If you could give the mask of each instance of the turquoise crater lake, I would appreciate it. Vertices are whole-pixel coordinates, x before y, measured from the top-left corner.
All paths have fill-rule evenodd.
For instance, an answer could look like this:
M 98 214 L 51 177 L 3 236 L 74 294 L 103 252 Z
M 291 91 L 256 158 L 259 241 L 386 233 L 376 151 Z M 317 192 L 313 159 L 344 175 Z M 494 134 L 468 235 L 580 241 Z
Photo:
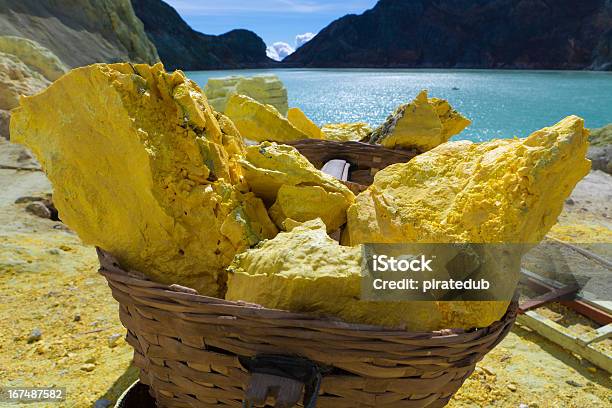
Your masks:
M 275 74 L 283 81 L 288 90 L 289 106 L 300 107 L 316 124 L 363 121 L 378 126 L 397 105 L 410 101 L 422 89 L 428 89 L 430 96 L 445 98 L 457 109 L 473 121 L 472 125 L 454 138 L 481 141 L 496 138 L 523 137 L 540 128 L 551 125 L 567 115 L 574 114 L 584 117 L 587 127 L 597 128 L 612 122 L 612 73 L 580 71 L 519 71 L 485 70 L 394 70 L 360 69 L 264 69 L 256 70 L 194 71 L 186 74 L 203 88 L 209 78 L 236 75 Z

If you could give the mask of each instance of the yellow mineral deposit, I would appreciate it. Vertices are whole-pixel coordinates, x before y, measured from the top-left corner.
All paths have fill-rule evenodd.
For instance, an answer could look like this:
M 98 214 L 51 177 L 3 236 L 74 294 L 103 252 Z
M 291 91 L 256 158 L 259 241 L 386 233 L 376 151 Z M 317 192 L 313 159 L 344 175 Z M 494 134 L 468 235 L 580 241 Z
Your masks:
M 471 122 L 451 107 L 446 100 L 435 98 L 428 99 L 426 90 L 420 92 L 412 102 L 398 107 L 386 120 L 383 124 L 372 132 L 370 143 L 377 143 L 390 148 L 413 148 L 423 152 L 430 150 L 447 141 L 454 135 L 460 132 L 471 123 Z
M 234 94 L 229 99 L 226 106 L 225 113 L 233 122 L 243 137 L 255 141 L 271 141 L 284 142 L 303 139 L 307 139 L 309 136 L 297 128 L 278 112 L 274 106 L 262 104 L 251 98 L 244 95 Z
M 336 179 L 318 170 L 292 146 L 264 142 L 259 145 L 247 147 L 245 157 L 240 161 L 245 179 L 253 192 L 271 206 L 270 213 L 279 227 L 287 217 L 296 221 L 306 221 L 316 218 L 321 218 L 325 221 L 329 231 L 334 231 L 346 221 L 346 209 L 354 202 L 354 195 L 346 186 Z
M 328 232 L 334 232 L 346 222 L 346 213 L 348 206 L 353 202 L 352 198 L 349 194 L 324 190 L 326 189 L 320 186 L 303 185 L 305 186 L 284 184 L 279 187 L 276 200 L 269 211 L 270 216 L 275 222 L 277 226 L 282 227 L 284 221 L 288 218 L 300 222 L 321 218 L 327 227 Z
M 588 134 L 584 128 L 582 119 L 572 116 L 551 127 L 536 132 L 524 139 L 501 140 L 477 144 L 469 142 L 447 143 L 417 157 L 408 163 L 396 164 L 377 173 L 373 185 L 358 196 L 348 211 L 348 228 L 351 247 L 341 246 L 327 236 L 321 221 L 309 221 L 264 243 L 261 247 L 238 255 L 231 267 L 227 299 L 244 300 L 278 308 L 337 316 L 346 321 L 400 327 L 416 331 L 487 326 L 505 314 L 508 302 L 409 302 L 391 303 L 359 301 L 359 245 L 363 243 L 425 242 L 537 243 L 555 222 L 565 199 L 579 180 L 588 173 L 591 164 L 585 158 Z M 341 260 L 343 267 L 336 265 L 337 260 Z
M 394 164 L 378 172 L 372 185 L 357 197 L 355 204 L 348 210 L 348 227 L 351 245 L 370 242 L 463 242 L 486 243 L 538 243 L 555 222 L 562 209 L 564 200 L 570 194 L 576 183 L 588 173 L 591 163 L 585 158 L 588 145 L 588 133 L 583 126 L 583 120 L 575 116 L 570 116 L 551 127 L 544 128 L 523 139 L 508 139 L 479 143 L 460 141 L 446 143 L 405 163 Z
M 366 139 L 371 134 L 372 130 L 368 124 L 363 122 L 357 122 L 353 123 L 348 123 L 326 124 L 321 129 L 326 140 L 339 141 L 339 142 L 348 141 L 358 141 Z
M 251 301 L 272 308 L 334 315 L 338 315 L 353 296 L 358 296 L 360 289 L 360 273 L 361 251 L 359 247 L 341 246 L 327 235 L 325 225 L 319 218 L 300 224 L 288 226 L 289 231 L 279 233 L 276 238 L 264 242 L 256 248 L 237 255 L 229 269 L 227 299 Z
M 217 111 L 224 112 L 229 98 L 234 94 L 239 94 L 248 96 L 263 104 L 269 104 L 273 106 L 283 115 L 287 115 L 288 105 L 287 90 L 280 79 L 275 75 L 256 75 L 252 77 L 233 76 L 218 78 L 210 78 L 205 86 L 204 91 L 211 105 Z
M 204 294 L 218 295 L 225 282 L 226 269 L 236 252 L 276 234 L 278 230 L 268 216 L 262 201 L 249 192 L 242 178 L 242 171 L 236 160 L 245 149 L 236 130 L 228 119 L 212 111 L 198 87 L 181 72 L 166 73 L 161 65 L 97 64 L 72 70 L 39 95 L 22 99 L 20 107 L 13 111 L 11 126 L 12 139 L 32 149 L 52 182 L 54 190 L 54 202 L 63 221 L 79 234 L 84 242 L 102 247 L 118 258 L 124 267 L 141 271 L 162 282 L 187 284 Z
M 349 322 L 379 325 L 389 327 L 402 327 L 408 330 L 432 330 L 444 327 L 440 313 L 431 306 L 432 302 L 376 302 L 359 300 L 360 293 L 362 252 L 360 246 L 352 247 L 342 246 L 327 235 L 325 226 L 321 220 L 312 220 L 296 226 L 289 227 L 287 232 L 281 232 L 273 239 L 266 241 L 256 248 L 237 255 L 229 269 L 227 299 L 253 302 L 271 308 L 313 313 L 322 316 L 334 316 Z
M 296 107 L 288 109 L 287 117 L 288 121 L 294 126 L 302 132 L 312 139 L 323 139 L 324 136 L 320 128 L 309 118 L 305 115 L 303 111 Z
M 499 140 L 483 143 L 473 143 L 466 141 L 446 143 L 405 163 L 392 165 L 377 173 L 373 185 L 356 197 L 356 203 L 348 209 L 347 236 L 351 245 L 376 242 L 423 242 L 524 243 L 538 243 L 555 223 L 564 203 L 578 181 L 589 173 L 590 163 L 585 157 L 588 144 L 588 132 L 584 128 L 583 120 L 571 115 L 553 126 L 535 132 L 525 139 Z M 456 327 L 485 326 L 501 317 L 507 306 L 507 302 L 440 302 L 434 305 L 444 327 Z M 426 325 L 426 321 L 418 322 L 417 326 Z

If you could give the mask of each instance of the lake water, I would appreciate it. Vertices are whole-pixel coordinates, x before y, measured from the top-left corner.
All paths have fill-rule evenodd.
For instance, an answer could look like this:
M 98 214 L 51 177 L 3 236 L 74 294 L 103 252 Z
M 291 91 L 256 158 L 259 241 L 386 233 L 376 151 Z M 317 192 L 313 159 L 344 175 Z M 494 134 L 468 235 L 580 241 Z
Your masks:
M 317 124 L 344 122 L 365 121 L 374 126 L 379 125 L 396 106 L 409 101 L 422 89 L 429 89 L 429 95 L 446 99 L 474 123 L 456 138 L 479 140 L 527 135 L 534 130 L 553 124 L 567 115 L 574 114 L 584 117 L 587 127 L 599 127 L 612 122 L 612 73 L 597 72 L 469 70 L 383 70 L 361 69 L 272 69 L 268 70 L 202 71 L 190 72 L 186 74 L 203 88 L 209 78 L 233 75 L 253 75 L 263 73 L 277 74 L 288 89 L 289 106 L 298 106 Z

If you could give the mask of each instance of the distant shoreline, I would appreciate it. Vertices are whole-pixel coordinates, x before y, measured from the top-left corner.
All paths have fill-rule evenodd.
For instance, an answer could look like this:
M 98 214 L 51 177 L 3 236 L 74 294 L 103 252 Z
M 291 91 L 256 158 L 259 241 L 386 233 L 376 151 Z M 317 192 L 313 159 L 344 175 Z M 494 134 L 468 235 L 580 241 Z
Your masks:
M 612 71 L 606 70 L 581 69 L 545 68 L 472 68 L 440 67 L 360 67 L 356 66 L 352 67 L 347 66 L 337 67 L 315 67 L 287 66 L 279 64 L 277 65 L 231 68 L 215 68 L 196 70 L 181 70 L 185 72 L 200 72 L 223 71 L 237 71 L 260 70 L 318 70 L 324 71 L 333 70 L 378 71 L 454 71 L 491 72 L 491 71 L 545 73 L 547 72 L 584 73 L 607 74 L 612 75 Z

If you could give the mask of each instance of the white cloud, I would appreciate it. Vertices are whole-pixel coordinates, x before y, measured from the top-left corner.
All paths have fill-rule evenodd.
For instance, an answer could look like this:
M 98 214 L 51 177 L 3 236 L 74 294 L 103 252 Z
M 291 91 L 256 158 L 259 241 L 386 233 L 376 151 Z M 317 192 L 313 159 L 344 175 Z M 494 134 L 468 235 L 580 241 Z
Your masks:
M 287 56 L 295 51 L 293 47 L 291 47 L 288 43 L 284 42 L 276 42 L 266 48 L 266 52 L 267 56 L 272 59 L 277 61 L 281 61 L 283 59 Z
M 295 39 L 296 49 L 312 39 L 316 34 L 314 34 L 311 32 L 307 32 L 305 33 L 296 35 Z

